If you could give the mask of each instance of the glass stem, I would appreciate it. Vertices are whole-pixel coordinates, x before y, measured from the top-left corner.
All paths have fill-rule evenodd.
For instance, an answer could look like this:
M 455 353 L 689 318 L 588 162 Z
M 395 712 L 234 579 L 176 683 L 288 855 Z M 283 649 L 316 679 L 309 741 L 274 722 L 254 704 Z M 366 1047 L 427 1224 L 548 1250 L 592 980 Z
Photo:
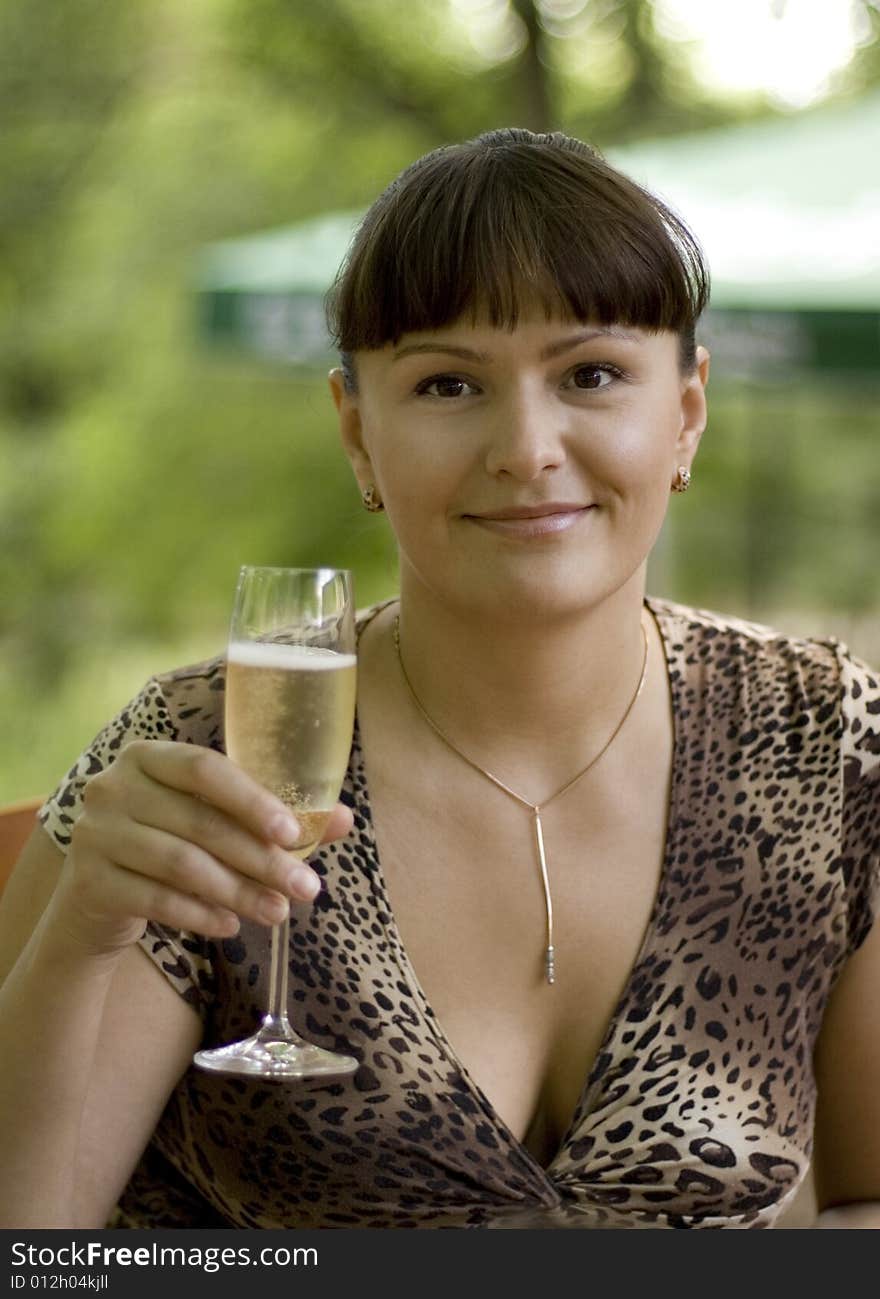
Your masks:
M 269 1010 L 263 1021 L 263 1029 L 287 1036 L 290 1032 L 287 1016 L 289 921 L 289 916 L 280 924 L 273 927 L 271 937 L 269 1000 Z

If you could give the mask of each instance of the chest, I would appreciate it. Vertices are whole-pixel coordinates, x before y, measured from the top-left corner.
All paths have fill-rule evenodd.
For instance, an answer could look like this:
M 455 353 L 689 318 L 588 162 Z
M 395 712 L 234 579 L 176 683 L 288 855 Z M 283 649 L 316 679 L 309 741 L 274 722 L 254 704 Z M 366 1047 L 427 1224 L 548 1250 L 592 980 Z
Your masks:
M 559 1147 L 646 934 L 664 858 L 672 749 L 670 732 L 655 735 L 649 751 L 621 751 L 598 778 L 581 784 L 542 811 L 542 830 L 552 910 L 557 982 L 546 983 L 547 910 L 532 812 L 469 770 L 437 752 L 403 764 L 389 751 L 374 751 L 369 766 L 371 812 L 383 879 L 408 962 L 458 1060 L 517 1139 L 545 1164 Z

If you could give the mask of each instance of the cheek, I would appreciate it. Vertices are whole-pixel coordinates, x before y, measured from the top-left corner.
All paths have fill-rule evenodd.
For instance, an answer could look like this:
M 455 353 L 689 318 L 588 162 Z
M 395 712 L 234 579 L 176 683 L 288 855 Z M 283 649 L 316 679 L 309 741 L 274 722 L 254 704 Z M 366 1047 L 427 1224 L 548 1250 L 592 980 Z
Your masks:
M 402 551 L 414 553 L 422 547 L 435 545 L 443 536 L 447 517 L 463 496 L 462 475 L 452 456 L 438 454 L 437 438 L 415 436 L 413 432 L 385 427 L 380 438 L 374 439 L 370 454 L 377 483 L 380 487 L 388 522 Z
M 379 436 L 373 438 L 370 451 L 371 460 L 387 497 L 398 497 L 408 508 L 422 500 L 426 507 L 456 492 L 470 470 L 471 460 L 464 441 L 443 437 L 440 432 L 409 427 L 386 427 Z
M 406 485 L 414 466 L 412 439 L 407 438 L 406 427 L 397 419 L 371 412 L 363 425 L 363 442 L 374 473 L 385 498 L 399 484 Z
M 680 408 L 677 395 L 660 392 L 632 404 L 622 410 L 605 448 L 609 464 L 615 466 L 618 472 L 629 481 L 643 483 L 648 490 L 659 479 L 659 485 L 663 487 L 669 474 L 680 423 Z

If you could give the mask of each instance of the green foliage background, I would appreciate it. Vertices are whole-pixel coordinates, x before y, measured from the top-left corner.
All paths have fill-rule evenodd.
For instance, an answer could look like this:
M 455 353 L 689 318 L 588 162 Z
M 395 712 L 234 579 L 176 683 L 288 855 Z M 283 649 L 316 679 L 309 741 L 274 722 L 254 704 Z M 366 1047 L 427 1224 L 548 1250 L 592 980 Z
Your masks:
M 691 76 L 689 47 L 660 39 L 648 0 L 602 0 L 553 19 L 525 0 L 511 7 L 521 49 L 493 58 L 476 55 L 444 0 L 125 0 L 0 0 L 0 443 L 0 802 L 48 790 L 103 721 L 131 696 L 150 672 L 221 652 L 237 565 L 335 563 L 353 568 L 360 605 L 395 590 L 395 557 L 384 523 L 364 515 L 340 449 L 323 377 L 209 353 L 198 338 L 192 280 L 197 251 L 206 243 L 333 210 L 363 207 L 408 161 L 433 146 L 501 124 L 556 125 L 606 146 L 622 140 L 771 113 L 766 102 L 727 104 L 707 97 Z M 861 654 L 879 659 L 877 393 L 853 386 L 749 389 L 721 384 L 690 496 L 676 500 L 651 573 L 656 593 L 816 632 L 841 633 Z M 878 80 L 877 42 L 868 39 L 837 93 L 854 94 Z M 877 10 L 864 0 L 876 38 Z

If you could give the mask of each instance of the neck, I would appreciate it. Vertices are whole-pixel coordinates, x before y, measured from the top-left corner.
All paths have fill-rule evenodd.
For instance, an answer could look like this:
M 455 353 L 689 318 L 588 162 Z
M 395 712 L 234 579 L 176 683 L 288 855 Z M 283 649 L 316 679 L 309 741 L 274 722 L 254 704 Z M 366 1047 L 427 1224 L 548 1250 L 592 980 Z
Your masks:
M 428 716 L 454 746 L 536 803 L 546 798 L 597 755 L 622 720 L 635 694 L 644 661 L 643 615 L 644 575 L 641 570 L 631 582 L 600 604 L 564 618 L 499 621 L 493 617 L 477 618 L 439 603 L 423 587 L 402 581 L 400 611 L 400 653 L 410 685 Z M 401 673 L 401 689 L 409 694 Z

